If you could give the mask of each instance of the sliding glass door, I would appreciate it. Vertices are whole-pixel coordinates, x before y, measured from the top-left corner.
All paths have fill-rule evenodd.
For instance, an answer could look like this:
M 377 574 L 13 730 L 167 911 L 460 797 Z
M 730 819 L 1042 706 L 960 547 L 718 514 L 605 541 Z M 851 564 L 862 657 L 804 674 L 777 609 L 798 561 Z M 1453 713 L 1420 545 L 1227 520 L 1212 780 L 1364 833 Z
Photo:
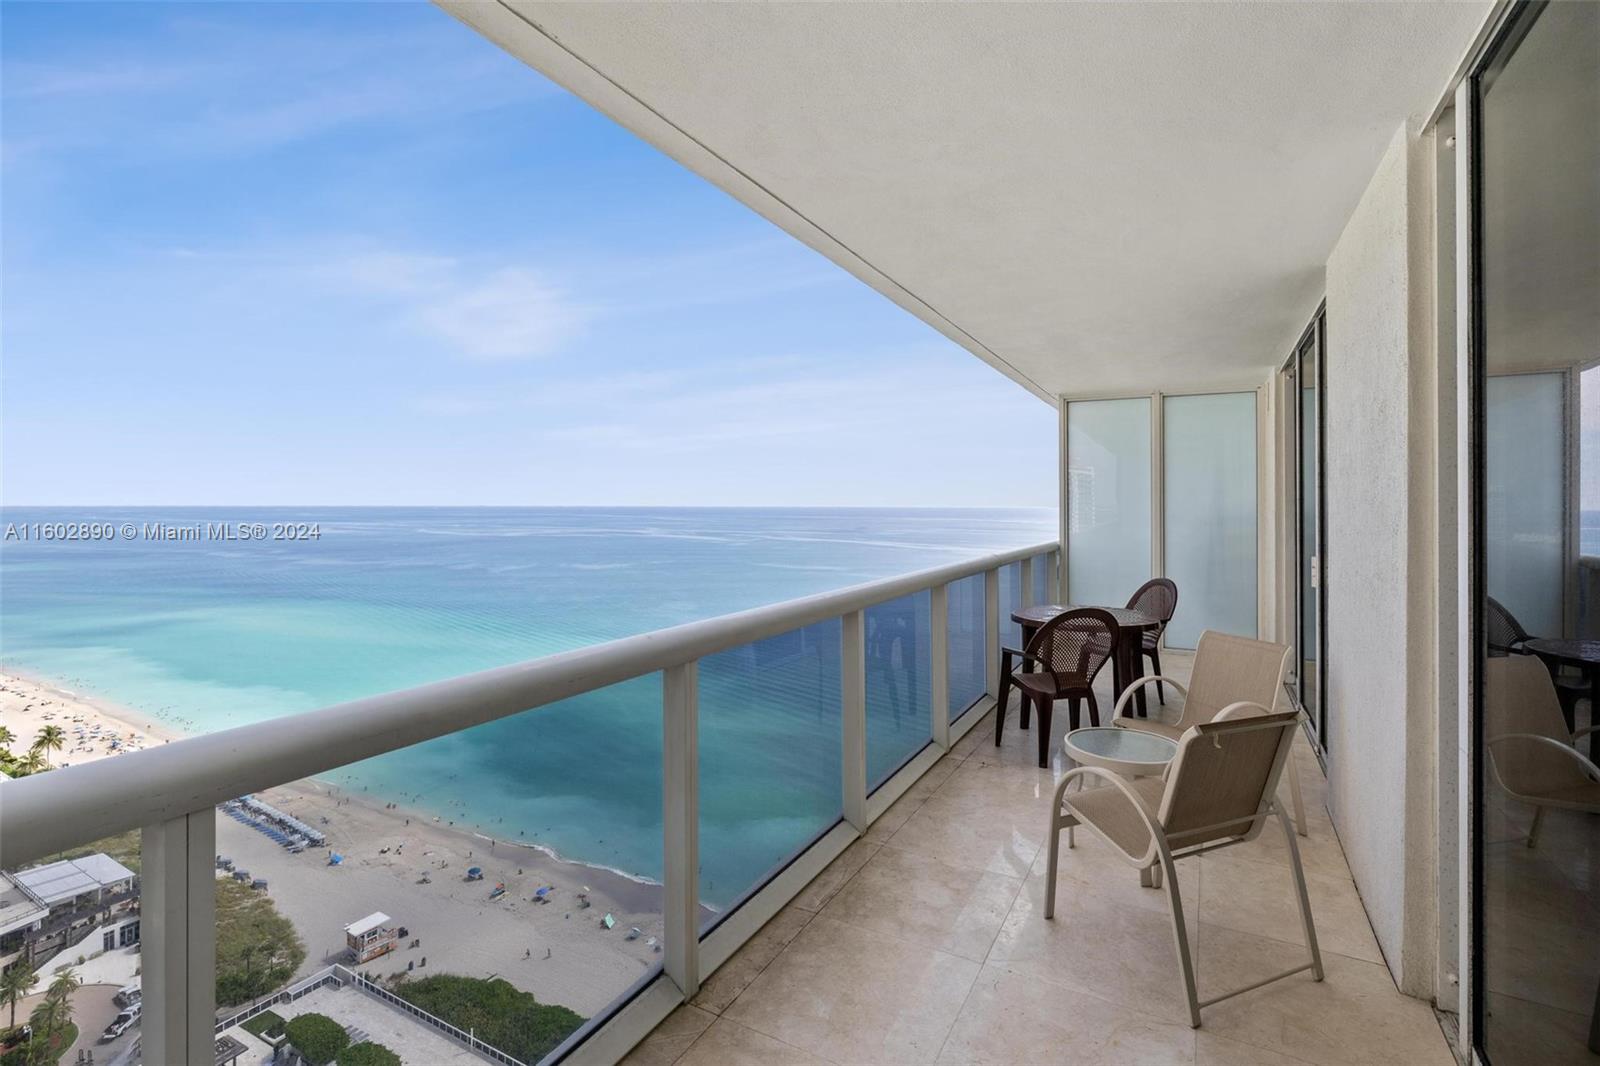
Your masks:
M 1582 401 L 1584 372 L 1600 361 L 1600 3 L 1514 5 L 1468 85 L 1466 135 L 1471 198 L 1469 385 L 1472 408 L 1472 833 L 1471 1031 L 1474 1050 L 1492 1066 L 1600 1062 L 1600 769 L 1595 764 L 1596 692 L 1600 692 L 1600 644 L 1588 640 L 1588 574 L 1582 546 L 1583 508 L 1600 505 L 1600 479 L 1587 461 L 1600 439 L 1600 407 Z
M 1288 437 L 1289 476 L 1285 480 L 1284 512 L 1290 517 L 1290 567 L 1286 611 L 1289 636 L 1295 649 L 1289 685 L 1305 712 L 1316 746 L 1326 751 L 1327 709 L 1323 693 L 1323 639 L 1322 607 L 1327 570 L 1324 548 L 1324 514 L 1322 484 L 1323 369 L 1325 362 L 1325 321 L 1320 310 L 1283 368 L 1280 395 L 1284 397 Z

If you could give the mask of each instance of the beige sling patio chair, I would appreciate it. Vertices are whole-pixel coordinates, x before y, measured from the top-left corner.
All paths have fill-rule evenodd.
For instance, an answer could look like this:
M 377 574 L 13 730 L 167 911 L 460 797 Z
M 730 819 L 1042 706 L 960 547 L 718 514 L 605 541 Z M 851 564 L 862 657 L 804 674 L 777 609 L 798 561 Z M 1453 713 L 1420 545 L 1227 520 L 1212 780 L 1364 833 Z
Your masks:
M 1570 733 L 1566 725 L 1555 686 L 1545 665 L 1534 656 L 1512 655 L 1485 658 L 1486 745 L 1494 779 L 1509 795 L 1535 808 L 1526 846 L 1535 848 L 1546 809 L 1552 807 L 1600 814 L 1600 768 L 1575 748 L 1576 739 L 1595 730 L 1593 726 Z
M 1155 675 L 1138 678 L 1119 696 L 1112 713 L 1112 725 L 1152 732 L 1175 740 L 1193 726 L 1214 720 L 1224 709 L 1243 704 L 1270 713 L 1281 694 L 1290 654 L 1289 646 L 1207 630 L 1199 638 L 1187 687 L 1170 677 Z M 1178 717 L 1169 721 L 1156 716 L 1145 718 L 1128 715 L 1128 705 L 1141 687 L 1160 682 L 1173 686 L 1185 699 Z M 1291 756 L 1288 771 L 1295 826 L 1300 836 L 1307 836 L 1303 797 L 1296 762 Z
M 1275 796 L 1298 726 L 1297 712 L 1263 713 L 1254 708 L 1234 705 L 1209 722 L 1191 727 L 1178 741 L 1178 752 L 1163 776 L 1126 780 L 1100 767 L 1079 767 L 1065 774 L 1055 790 L 1050 829 L 1044 918 L 1053 917 L 1061 829 L 1067 832 L 1069 849 L 1075 845 L 1074 830 L 1080 824 L 1092 830 L 1133 866 L 1154 875 L 1145 883 L 1165 883 L 1177 952 L 1192 1028 L 1201 1026 L 1201 1008 L 1309 969 L 1317 982 L 1323 979 L 1322 964 L 1296 838 Z M 1254 840 L 1275 815 L 1287 841 L 1293 880 L 1310 956 L 1308 963 L 1200 1002 L 1174 860 Z M 1068 793 L 1068 786 L 1093 776 L 1110 785 Z

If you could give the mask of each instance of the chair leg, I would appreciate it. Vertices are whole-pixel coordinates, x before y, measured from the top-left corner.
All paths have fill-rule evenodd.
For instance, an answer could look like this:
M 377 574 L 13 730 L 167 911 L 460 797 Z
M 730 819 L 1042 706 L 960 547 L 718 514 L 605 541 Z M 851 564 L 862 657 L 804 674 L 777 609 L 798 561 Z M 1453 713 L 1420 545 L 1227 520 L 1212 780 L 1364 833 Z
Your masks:
M 1535 812 L 1528 836 L 1526 846 L 1531 849 L 1536 847 L 1545 812 L 1545 806 L 1535 806 Z
M 1041 695 L 1038 699 L 1038 767 L 1043 768 L 1048 767 L 1053 700 L 1046 696 Z
M 1002 652 L 1000 679 L 999 677 L 996 711 L 996 721 L 994 741 L 996 747 L 1000 746 L 1008 700 L 1011 676 L 1011 655 L 1007 652 Z M 1026 728 L 1026 710 L 1023 710 L 1022 728 Z
M 1288 766 L 1292 801 L 1294 810 L 1294 820 L 1297 833 L 1301 836 L 1308 836 L 1306 825 L 1306 819 L 1300 777 L 1294 752 L 1291 750 L 1288 757 Z
M 1053 919 L 1053 914 L 1057 880 L 1057 870 L 1059 855 L 1059 836 L 1063 823 L 1061 812 L 1064 795 L 1070 780 L 1063 780 L 1056 787 L 1053 794 L 1049 833 L 1045 903 L 1042 916 L 1046 919 Z M 1069 847 L 1072 846 L 1071 830 L 1068 826 L 1069 840 Z
M 1099 727 L 1101 723 L 1098 711 L 1098 707 L 1096 698 L 1092 690 L 1086 691 L 1086 697 L 1091 724 L 1095 727 Z
M 1069 729 L 1074 730 L 1080 728 L 1081 717 L 1080 716 L 1081 698 L 1076 695 L 1068 696 L 1069 710 Z
M 1169 907 L 1182 980 L 1192 1028 L 1199 1028 L 1201 1024 L 1196 982 L 1179 888 L 1179 884 L 1170 854 L 1162 854 L 1161 861 L 1166 877 Z
M 1306 940 L 1311 956 L 1312 973 L 1316 981 L 1324 980 L 1324 972 L 1297 842 L 1288 821 L 1279 805 L 1274 803 L 1290 856 L 1293 877 Z
M 1153 674 L 1157 675 L 1161 675 L 1162 671 L 1159 656 L 1159 652 L 1156 647 L 1152 647 L 1148 652 L 1149 657 L 1151 661 Z M 1155 684 L 1158 694 L 1158 700 L 1161 706 L 1165 706 L 1164 693 L 1164 683 L 1158 680 Z

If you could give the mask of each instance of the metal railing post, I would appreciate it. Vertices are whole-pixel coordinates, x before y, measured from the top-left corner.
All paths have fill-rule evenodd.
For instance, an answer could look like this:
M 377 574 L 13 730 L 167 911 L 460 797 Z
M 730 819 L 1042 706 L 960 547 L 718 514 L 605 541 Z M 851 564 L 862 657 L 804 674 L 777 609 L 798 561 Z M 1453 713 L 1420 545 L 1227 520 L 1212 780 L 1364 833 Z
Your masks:
M 1020 560 L 1020 584 L 1018 597 L 1020 606 L 1025 607 L 1033 606 L 1033 569 L 1036 557 L 1029 556 Z
M 949 634 L 948 585 L 936 585 L 929 590 L 930 622 L 930 687 L 931 733 L 934 743 L 947 752 L 950 746 L 949 681 Z
M 698 869 L 698 723 L 697 660 L 663 671 L 663 793 L 664 969 L 687 1001 L 699 990 Z
M 1000 571 L 997 567 L 985 571 L 984 603 L 985 611 L 985 663 L 986 693 L 992 697 L 998 697 L 1000 642 L 999 596 Z
M 841 621 L 842 773 L 843 813 L 846 820 L 860 833 L 867 830 L 866 803 L 866 684 L 864 612 L 857 610 L 843 615 Z
M 214 1066 L 215 974 L 215 811 L 200 811 L 144 827 L 141 834 L 141 975 L 143 1011 L 141 1022 L 142 1057 L 144 1062 Z

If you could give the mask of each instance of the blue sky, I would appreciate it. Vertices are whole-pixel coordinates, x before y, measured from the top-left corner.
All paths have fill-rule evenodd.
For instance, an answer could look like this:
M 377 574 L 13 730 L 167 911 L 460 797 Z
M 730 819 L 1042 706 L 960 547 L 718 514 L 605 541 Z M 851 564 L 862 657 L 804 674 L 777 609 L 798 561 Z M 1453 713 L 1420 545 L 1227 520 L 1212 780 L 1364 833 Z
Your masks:
M 242 504 L 1055 505 L 1054 411 L 830 263 L 428 4 L 3 4 L 3 123 L 0 365 L 4 498 L 7 504 Z

